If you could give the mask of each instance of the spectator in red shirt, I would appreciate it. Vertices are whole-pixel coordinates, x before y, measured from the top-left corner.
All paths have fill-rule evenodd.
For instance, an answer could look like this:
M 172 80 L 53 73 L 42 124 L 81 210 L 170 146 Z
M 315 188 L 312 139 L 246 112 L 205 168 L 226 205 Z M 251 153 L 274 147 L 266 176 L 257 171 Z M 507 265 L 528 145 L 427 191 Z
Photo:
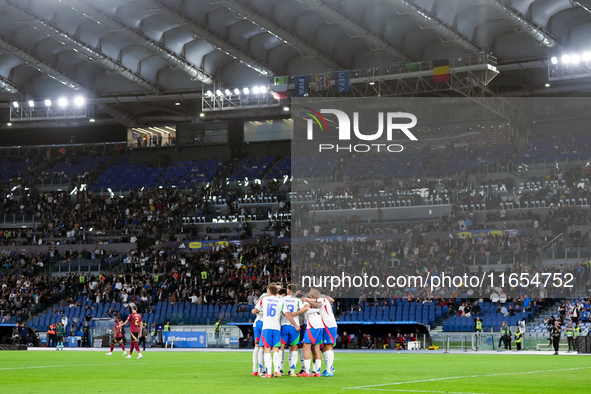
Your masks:
M 347 349 L 351 341 L 350 337 L 345 330 L 343 333 L 342 343 L 342 347 L 343 349 Z

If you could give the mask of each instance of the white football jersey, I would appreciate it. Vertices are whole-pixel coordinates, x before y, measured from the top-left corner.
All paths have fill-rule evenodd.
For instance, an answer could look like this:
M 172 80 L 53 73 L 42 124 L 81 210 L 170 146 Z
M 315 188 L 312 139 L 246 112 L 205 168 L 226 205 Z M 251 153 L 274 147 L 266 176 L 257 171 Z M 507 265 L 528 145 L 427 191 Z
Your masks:
M 329 300 L 325 298 L 320 298 L 315 301 L 321 304 L 319 311 L 323 321 L 325 327 L 330 328 L 337 327 L 336 320 L 333 311 L 332 306 Z
M 262 310 L 263 314 L 263 330 L 273 329 L 274 330 L 280 330 L 281 328 L 280 321 L 281 315 L 289 312 L 285 304 L 282 299 L 276 296 L 268 296 L 259 301 L 256 308 L 260 311 Z
M 253 327 L 255 326 L 256 322 L 260 321 L 262 319 L 263 315 L 263 314 L 262 310 L 259 309 L 259 313 L 258 313 L 254 322 L 253 323 Z M 258 299 L 255 305 L 258 306 L 259 302 L 265 297 L 267 296 L 267 293 L 263 293 Z
M 314 309 L 310 308 L 305 314 L 305 318 L 306 324 L 309 328 L 324 328 L 320 314 L 318 309 Z M 310 306 L 309 303 L 305 302 L 304 305 L 306 305 Z
M 300 310 L 303 306 L 302 301 L 298 298 L 288 295 L 281 298 L 285 304 L 289 312 L 296 312 Z M 281 326 L 287 325 L 291 325 L 288 319 L 283 315 L 282 315 L 280 320 Z M 294 316 L 294 320 L 298 326 L 301 325 L 300 320 L 300 315 Z

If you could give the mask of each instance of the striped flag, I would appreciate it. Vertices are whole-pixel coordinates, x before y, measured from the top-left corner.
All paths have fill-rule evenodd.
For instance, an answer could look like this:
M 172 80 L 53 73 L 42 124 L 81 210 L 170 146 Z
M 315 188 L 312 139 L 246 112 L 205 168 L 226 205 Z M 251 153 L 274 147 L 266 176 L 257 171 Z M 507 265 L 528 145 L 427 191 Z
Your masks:
M 450 82 L 450 74 L 449 59 L 444 59 L 442 60 L 435 60 L 432 62 L 433 66 L 434 82 L 438 83 L 439 82 Z
M 287 90 L 288 83 L 289 77 L 285 76 L 282 76 L 278 77 L 274 77 L 274 84 L 272 90 L 271 88 L 271 92 L 274 98 L 275 99 L 279 100 L 280 99 L 285 99 L 288 97 Z

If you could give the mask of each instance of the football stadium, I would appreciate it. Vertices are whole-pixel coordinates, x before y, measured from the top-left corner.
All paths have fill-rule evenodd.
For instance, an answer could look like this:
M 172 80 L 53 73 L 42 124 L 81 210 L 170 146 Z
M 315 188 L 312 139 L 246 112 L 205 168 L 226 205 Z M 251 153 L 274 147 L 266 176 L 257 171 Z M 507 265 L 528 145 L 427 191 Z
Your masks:
M 3 393 L 184 393 L 250 393 L 273 392 L 348 393 L 377 392 L 483 394 L 589 392 L 591 378 L 591 0 L 0 0 L 0 386 Z

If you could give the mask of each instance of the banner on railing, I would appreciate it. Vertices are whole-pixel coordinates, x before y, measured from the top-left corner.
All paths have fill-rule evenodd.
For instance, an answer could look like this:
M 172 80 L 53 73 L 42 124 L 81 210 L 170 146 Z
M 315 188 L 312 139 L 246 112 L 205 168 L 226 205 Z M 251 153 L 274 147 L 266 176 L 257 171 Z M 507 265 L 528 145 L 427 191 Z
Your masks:
M 297 242 L 308 242 L 312 241 L 325 242 L 366 242 L 378 240 L 384 240 L 397 241 L 402 239 L 407 241 L 411 239 L 411 235 L 407 233 L 396 233 L 392 234 L 363 235 L 341 236 L 324 236 L 308 237 L 294 238 L 293 240 Z
M 427 233 L 425 237 L 428 242 L 432 242 L 441 237 L 448 237 L 454 239 L 465 238 L 480 239 L 492 236 L 506 236 L 510 237 L 525 236 L 533 236 L 537 233 L 535 228 L 522 228 L 520 229 L 495 229 L 473 230 L 454 232 L 437 232 Z
M 199 241 L 193 241 L 161 242 L 161 246 L 167 247 L 179 250 L 207 250 L 217 248 L 218 246 L 222 248 L 231 245 L 238 246 L 260 242 L 258 239 L 246 239 L 244 240 L 221 240 Z M 291 238 L 277 238 L 273 241 L 275 245 L 280 245 L 291 242 Z

